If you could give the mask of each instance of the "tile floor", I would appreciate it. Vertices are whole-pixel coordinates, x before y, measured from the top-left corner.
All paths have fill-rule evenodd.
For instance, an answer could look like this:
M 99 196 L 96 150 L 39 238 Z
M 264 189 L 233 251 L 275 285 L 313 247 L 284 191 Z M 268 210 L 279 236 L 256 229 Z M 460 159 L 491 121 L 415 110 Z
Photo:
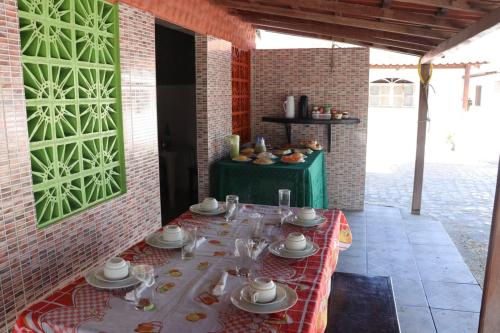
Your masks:
M 346 212 L 353 236 L 353 246 L 340 255 L 337 271 L 370 275 L 391 276 L 402 333 L 468 333 L 477 332 L 482 290 L 467 266 L 440 222 L 429 217 L 409 215 L 397 208 L 372 205 L 366 205 L 364 212 Z

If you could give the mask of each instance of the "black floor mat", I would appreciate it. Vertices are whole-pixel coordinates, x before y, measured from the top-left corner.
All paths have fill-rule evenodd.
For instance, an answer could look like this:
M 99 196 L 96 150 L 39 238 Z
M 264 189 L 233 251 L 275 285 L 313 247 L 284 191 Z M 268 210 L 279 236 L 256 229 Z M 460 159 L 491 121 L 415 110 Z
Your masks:
M 397 317 L 391 282 L 389 277 L 376 276 L 370 277 L 356 274 L 344 273 L 335 273 L 332 279 L 332 291 L 329 300 L 327 333 L 400 333 Z

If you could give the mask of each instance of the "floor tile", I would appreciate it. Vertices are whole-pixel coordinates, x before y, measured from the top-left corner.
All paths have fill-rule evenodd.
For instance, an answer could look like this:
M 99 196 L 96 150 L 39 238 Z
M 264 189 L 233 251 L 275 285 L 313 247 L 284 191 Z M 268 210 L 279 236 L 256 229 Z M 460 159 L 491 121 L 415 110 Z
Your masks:
M 398 305 L 409 306 L 421 306 L 428 307 L 427 300 L 424 291 L 423 286 L 420 280 L 409 280 L 396 277 L 392 277 L 392 283 L 397 306 Z
M 366 244 L 358 243 L 360 242 L 354 242 L 355 238 L 353 235 L 353 244 L 346 250 L 342 252 L 341 251 L 341 255 L 354 256 L 361 257 L 359 256 L 366 257 Z
M 454 245 L 447 233 L 443 230 L 431 231 L 422 230 L 414 231 L 410 231 L 407 233 L 410 244 L 418 244 L 441 245 Z
M 384 249 L 388 251 L 395 251 L 395 252 L 399 251 L 412 252 L 411 244 L 406 240 L 403 238 L 400 239 L 391 241 L 386 241 L 382 240 L 372 239 L 369 241 L 367 241 L 366 248 L 367 246 L 367 250 L 379 250 Z
M 463 259 L 461 255 L 454 245 L 435 245 L 431 246 L 427 245 L 412 244 L 412 250 L 417 263 L 420 261 L 433 260 L 443 260 L 447 262 L 463 262 Z
M 431 313 L 428 307 L 423 307 L 405 306 L 397 306 L 399 323 L 401 329 L 401 333 L 436 333 Z
M 383 217 L 401 218 L 401 214 L 399 209 L 397 208 L 391 207 L 387 207 L 376 205 L 370 205 L 365 207 L 366 215 L 368 217 L 378 217 L 385 216 Z
M 479 317 L 479 313 L 458 311 L 446 310 L 431 308 L 431 311 L 435 324 L 438 333 L 477 333 L 478 329 Z
M 443 309 L 463 311 L 479 312 L 481 304 L 482 291 L 478 284 L 466 284 L 442 282 L 427 281 L 423 281 L 424 289 L 430 307 Z
M 412 252 L 408 250 L 402 249 L 399 251 L 389 250 L 381 248 L 379 249 L 367 249 L 367 260 L 368 264 L 380 265 L 384 266 L 391 265 L 410 265 L 415 266 L 415 261 Z
M 360 274 L 367 275 L 366 256 L 351 256 L 340 254 L 336 269 L 335 270 L 336 272 L 340 272 Z
M 467 266 L 464 262 L 451 262 L 446 260 L 436 259 L 431 259 L 427 260 L 421 260 L 417 261 L 417 265 L 422 281 L 438 281 L 445 282 L 466 283 L 475 284 L 477 282 Z
M 390 276 L 409 280 L 418 280 L 420 279 L 417 268 L 415 263 L 411 261 L 403 262 L 395 262 L 389 259 L 385 259 L 372 260 L 368 259 L 367 267 L 368 275 Z
M 408 238 L 406 232 L 403 230 L 398 230 L 387 228 L 381 228 L 379 229 L 368 229 L 366 237 L 367 242 L 400 242 L 408 243 Z

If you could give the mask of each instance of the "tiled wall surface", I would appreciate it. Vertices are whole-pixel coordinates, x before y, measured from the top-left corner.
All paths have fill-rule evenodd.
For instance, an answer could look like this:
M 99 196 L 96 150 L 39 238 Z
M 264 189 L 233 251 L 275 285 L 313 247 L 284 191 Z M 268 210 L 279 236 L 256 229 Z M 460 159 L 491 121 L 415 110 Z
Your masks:
M 357 210 L 363 209 L 365 176 L 368 104 L 369 50 L 364 48 L 333 49 L 253 50 L 252 65 L 252 136 L 263 135 L 270 144 L 278 145 L 286 142 L 285 128 L 282 124 L 265 123 L 260 120 L 264 116 L 284 116 L 282 104 L 287 95 L 293 95 L 297 104 L 301 95 L 308 95 L 309 104 L 331 104 L 339 110 L 348 111 L 352 117 L 359 117 L 362 123 L 355 125 L 336 125 L 332 127 L 332 152 L 326 155 L 328 179 L 329 201 L 330 207 Z M 316 139 L 325 147 L 327 146 L 327 126 L 307 125 L 292 125 L 292 142 Z
M 229 147 L 224 140 L 225 136 L 231 134 L 232 126 L 231 103 L 232 90 L 231 83 L 231 43 L 211 36 L 196 35 L 195 39 L 196 67 L 196 90 L 197 124 L 197 147 L 198 181 L 199 198 L 202 199 L 209 195 L 209 166 L 215 161 L 229 154 Z
M 90 267 L 124 250 L 160 226 L 160 207 L 157 141 L 154 36 L 154 16 L 124 5 L 120 5 L 120 40 L 125 157 L 127 184 L 127 194 L 99 205 L 44 229 L 36 229 L 31 177 L 23 83 L 21 70 L 17 4 L 16 0 L 3 0 L 0 4 L 0 320 L 0 332 L 9 329 L 18 312 L 29 304 Z

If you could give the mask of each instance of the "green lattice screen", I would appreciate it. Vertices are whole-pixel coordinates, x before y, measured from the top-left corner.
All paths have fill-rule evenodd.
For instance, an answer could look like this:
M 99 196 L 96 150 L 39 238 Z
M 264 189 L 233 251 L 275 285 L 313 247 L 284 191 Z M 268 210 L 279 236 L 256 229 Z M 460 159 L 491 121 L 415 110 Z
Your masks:
M 118 17 L 117 6 L 98 0 L 18 0 L 24 83 L 30 144 L 33 185 L 38 226 L 43 227 L 88 207 L 125 192 L 125 173 L 123 152 L 118 37 Z

